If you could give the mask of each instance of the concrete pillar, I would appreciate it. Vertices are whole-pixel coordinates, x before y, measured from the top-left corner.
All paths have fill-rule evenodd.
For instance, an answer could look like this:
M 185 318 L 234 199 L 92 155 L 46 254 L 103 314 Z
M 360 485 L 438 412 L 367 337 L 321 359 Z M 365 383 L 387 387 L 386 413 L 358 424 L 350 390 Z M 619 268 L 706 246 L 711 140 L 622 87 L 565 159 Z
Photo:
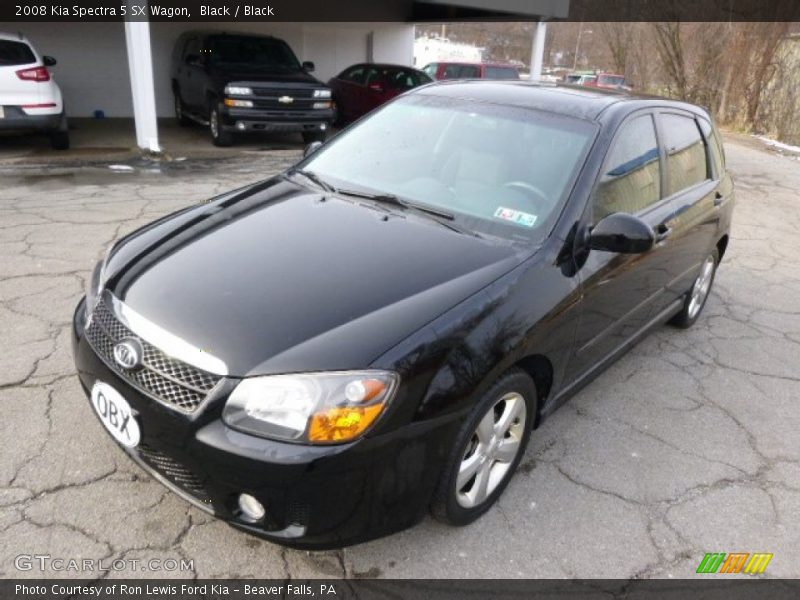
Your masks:
M 125 25 L 125 32 L 128 62 L 134 111 L 137 145 L 142 149 L 154 152 L 161 152 L 158 136 L 150 38 L 150 29 L 148 20 L 126 20 Z
M 547 26 L 545 21 L 538 21 L 534 29 L 534 34 L 532 42 L 531 67 L 530 70 L 530 79 L 534 81 L 540 80 L 542 71 L 546 33 Z

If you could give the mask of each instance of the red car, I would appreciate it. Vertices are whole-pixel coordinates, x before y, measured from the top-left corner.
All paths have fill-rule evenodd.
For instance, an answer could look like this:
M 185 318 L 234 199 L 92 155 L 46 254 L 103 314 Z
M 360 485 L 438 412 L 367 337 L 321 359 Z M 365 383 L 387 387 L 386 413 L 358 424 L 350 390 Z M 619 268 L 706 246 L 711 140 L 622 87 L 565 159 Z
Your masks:
M 478 63 L 466 62 L 435 62 L 427 65 L 422 69 L 427 75 L 436 80 L 449 79 L 470 79 L 474 78 L 485 79 L 519 79 L 519 73 L 516 67 L 508 63 L 485 62 Z
M 589 87 L 594 87 L 606 89 L 630 89 L 626 84 L 625 76 L 623 75 L 605 72 L 599 72 L 594 80 L 582 84 Z
M 364 63 L 351 66 L 329 81 L 328 85 L 332 89 L 338 112 L 338 123 L 343 124 L 351 122 L 398 95 L 408 90 L 433 81 L 423 72 L 409 67 L 398 65 Z

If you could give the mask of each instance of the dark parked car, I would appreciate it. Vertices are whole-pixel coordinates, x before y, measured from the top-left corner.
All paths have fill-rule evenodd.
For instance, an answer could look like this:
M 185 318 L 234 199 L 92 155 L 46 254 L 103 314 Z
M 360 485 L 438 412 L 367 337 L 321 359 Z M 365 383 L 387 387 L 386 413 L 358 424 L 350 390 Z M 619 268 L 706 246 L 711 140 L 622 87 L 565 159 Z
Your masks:
M 348 123 L 359 118 L 365 114 L 404 92 L 433 81 L 424 72 L 404 66 L 381 64 L 358 64 L 347 68 L 327 83 L 332 89 L 337 109 L 337 114 L 341 123 Z
M 335 118 L 330 89 L 310 74 L 314 69 L 314 63 L 308 62 L 300 63 L 284 40 L 266 36 L 212 32 L 186 32 L 179 37 L 173 50 L 171 75 L 176 118 L 183 125 L 193 120 L 209 127 L 213 142 L 222 147 L 234 142 L 234 134 L 248 132 L 301 132 L 305 143 L 324 139 L 328 128 Z
M 698 319 L 727 246 L 734 200 L 718 134 L 705 110 L 680 102 L 517 82 L 470 81 L 426 86 L 395 99 L 327 142 L 283 174 L 184 209 L 123 237 L 95 269 L 86 295 L 75 311 L 72 341 L 79 378 L 101 422 L 136 462 L 179 495 L 239 528 L 299 548 L 341 546 L 393 532 L 419 521 L 429 511 L 450 524 L 469 524 L 492 506 L 517 468 L 533 428 L 647 332 L 664 321 L 686 328 Z
M 508 80 L 520 79 L 517 67 L 508 63 L 485 62 L 478 63 L 466 62 L 452 62 L 448 61 L 431 63 L 425 66 L 422 70 L 430 77 L 437 80 L 456 79 L 485 79 Z

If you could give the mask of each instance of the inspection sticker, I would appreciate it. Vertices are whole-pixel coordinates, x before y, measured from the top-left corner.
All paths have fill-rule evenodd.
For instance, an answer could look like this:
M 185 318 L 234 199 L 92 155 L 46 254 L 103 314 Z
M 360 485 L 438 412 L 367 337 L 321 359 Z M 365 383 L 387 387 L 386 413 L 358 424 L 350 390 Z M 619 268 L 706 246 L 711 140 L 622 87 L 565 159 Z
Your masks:
M 494 215 L 494 217 L 513 222 L 518 225 L 530 228 L 533 227 L 537 219 L 537 216 L 532 214 L 504 207 L 498 207 Z

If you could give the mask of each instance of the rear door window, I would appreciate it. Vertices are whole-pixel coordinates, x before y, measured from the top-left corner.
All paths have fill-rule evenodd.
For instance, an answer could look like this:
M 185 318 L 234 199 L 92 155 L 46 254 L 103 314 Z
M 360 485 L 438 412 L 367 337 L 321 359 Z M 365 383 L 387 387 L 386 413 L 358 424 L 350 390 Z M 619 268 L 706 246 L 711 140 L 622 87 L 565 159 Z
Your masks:
M 595 222 L 610 214 L 621 212 L 634 214 L 641 211 L 660 200 L 660 167 L 658 146 L 654 123 L 651 114 L 635 117 L 623 124 L 606 159 L 602 175 L 595 194 L 594 205 L 594 218 Z
M 670 196 L 700 183 L 710 178 L 706 156 L 705 145 L 696 121 L 692 117 L 671 113 L 662 113 L 660 117 L 662 127 L 667 158 L 667 174 L 666 195 Z
M 0 66 L 14 66 L 35 63 L 36 59 L 30 47 L 26 43 L 6 40 L 0 40 Z

